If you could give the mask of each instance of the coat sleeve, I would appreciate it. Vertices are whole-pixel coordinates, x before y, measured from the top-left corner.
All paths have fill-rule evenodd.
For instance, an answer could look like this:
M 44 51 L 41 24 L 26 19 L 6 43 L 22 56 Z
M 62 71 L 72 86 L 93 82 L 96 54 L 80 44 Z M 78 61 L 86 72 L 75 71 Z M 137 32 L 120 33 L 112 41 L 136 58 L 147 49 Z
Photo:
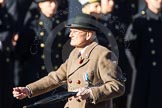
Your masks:
M 41 79 L 37 81 L 27 85 L 27 86 L 31 91 L 31 96 L 29 97 L 34 97 L 47 92 L 52 90 L 53 89 L 54 89 L 60 86 L 65 82 L 66 78 L 66 74 L 67 70 L 66 72 L 67 64 L 67 60 L 65 63 L 61 65 L 59 69 L 57 71 L 53 71 L 48 74 L 48 76 L 46 76 Z
M 103 52 L 102 55 L 100 55 L 98 63 L 98 74 L 101 80 L 101 84 L 98 86 L 93 87 L 91 88 L 93 96 L 92 95 L 93 100 L 92 103 L 95 104 L 99 102 L 106 101 L 104 100 L 109 100 L 113 98 L 117 97 L 123 94 L 125 90 L 125 87 L 123 81 L 123 76 L 121 72 L 117 66 L 117 64 L 116 57 L 109 52 Z

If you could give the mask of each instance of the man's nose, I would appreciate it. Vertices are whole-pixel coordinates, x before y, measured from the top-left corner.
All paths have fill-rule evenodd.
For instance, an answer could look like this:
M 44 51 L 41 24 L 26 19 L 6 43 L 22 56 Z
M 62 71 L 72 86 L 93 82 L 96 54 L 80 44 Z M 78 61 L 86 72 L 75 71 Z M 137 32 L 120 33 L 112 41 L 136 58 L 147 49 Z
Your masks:
M 72 37 L 72 32 L 70 32 L 69 37 Z

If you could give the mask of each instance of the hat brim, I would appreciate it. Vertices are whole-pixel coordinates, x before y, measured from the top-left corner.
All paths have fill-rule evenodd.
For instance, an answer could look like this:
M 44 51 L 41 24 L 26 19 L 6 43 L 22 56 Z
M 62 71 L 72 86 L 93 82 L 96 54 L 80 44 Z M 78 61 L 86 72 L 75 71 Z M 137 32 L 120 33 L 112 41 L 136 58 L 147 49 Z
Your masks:
M 85 29 L 95 31 L 97 31 L 97 29 L 93 27 L 89 27 L 82 25 L 75 24 L 71 24 L 69 25 L 65 25 L 65 27 L 70 28 Z

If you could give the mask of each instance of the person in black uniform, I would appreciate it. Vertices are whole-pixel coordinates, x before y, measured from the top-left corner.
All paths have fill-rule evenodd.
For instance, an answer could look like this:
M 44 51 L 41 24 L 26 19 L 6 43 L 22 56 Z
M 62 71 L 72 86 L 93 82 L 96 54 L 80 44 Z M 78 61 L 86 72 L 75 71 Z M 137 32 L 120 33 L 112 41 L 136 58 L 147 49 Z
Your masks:
M 161 75 L 162 77 L 162 60 L 161 62 L 162 54 L 161 46 L 162 38 L 162 29 L 161 31 L 162 25 L 162 17 L 161 13 L 162 5 L 162 0 L 146 0 L 146 5 L 147 3 L 147 7 L 134 17 L 133 21 L 130 25 L 128 29 L 125 37 L 126 41 L 128 41 L 127 45 L 129 46 L 127 50 L 127 53 L 129 53 L 129 57 L 133 68 L 134 68 L 134 72 L 133 77 L 135 78 L 132 85 L 134 89 L 133 90 L 132 95 L 130 107 L 129 105 L 128 108 L 162 108 L 162 83 L 161 85 L 162 80 Z
M 129 65 L 126 56 L 125 58 L 125 53 L 124 49 L 128 47 L 125 44 L 125 42 L 124 37 L 127 29 L 132 20 L 133 15 L 137 14 L 138 10 L 138 4 L 139 0 L 114 0 L 114 7 L 110 21 L 113 22 L 113 21 L 117 23 L 113 23 L 116 29 L 119 29 L 117 30 L 121 31 L 116 38 L 118 44 L 119 50 L 119 64 L 121 64 L 120 66 L 123 70 L 127 79 L 126 84 L 126 90 L 124 95 L 118 98 L 114 99 L 114 108 L 126 108 L 130 103 L 131 92 L 132 82 L 132 70 Z M 123 61 L 124 59 L 124 63 Z M 129 106 L 128 108 L 130 108 Z
M 15 99 L 13 99 L 11 91 L 12 91 L 12 87 L 15 86 L 14 83 L 14 53 L 13 55 L 15 44 L 16 46 L 16 41 L 18 36 L 17 35 L 17 30 L 16 25 L 17 15 L 16 13 L 14 18 L 13 15 L 13 13 L 16 12 L 16 2 L 13 2 L 9 0 L 0 0 L 0 108 L 12 108 L 13 100 Z M 11 104 L 8 104 L 9 103 Z
M 66 21 L 68 16 L 68 4 L 67 0 L 34 0 L 25 18 L 23 28 L 19 35 L 20 39 L 18 41 L 16 50 L 19 60 L 20 68 L 19 85 L 26 85 L 26 84 L 37 80 L 46 75 L 51 71 L 57 69 L 63 61 L 62 58 L 62 52 L 63 44 L 67 41 L 68 37 L 66 39 L 65 33 L 65 29 L 61 30 L 57 32 L 58 33 L 52 31 L 60 25 L 62 25 L 62 22 Z M 66 89 L 62 86 L 56 90 L 42 96 L 33 99 L 20 101 L 19 104 L 23 104 L 18 106 L 16 107 L 19 107 L 36 102 L 38 100 L 58 92 L 64 91 Z M 64 106 L 64 102 L 59 102 L 61 103 L 56 103 L 55 107 L 61 108 Z M 46 105 L 43 107 L 47 107 L 49 108 L 53 106 L 54 105 Z M 52 39 L 51 36 L 55 36 Z M 50 42 L 47 40 L 51 40 Z M 48 44 L 52 44 L 51 46 Z

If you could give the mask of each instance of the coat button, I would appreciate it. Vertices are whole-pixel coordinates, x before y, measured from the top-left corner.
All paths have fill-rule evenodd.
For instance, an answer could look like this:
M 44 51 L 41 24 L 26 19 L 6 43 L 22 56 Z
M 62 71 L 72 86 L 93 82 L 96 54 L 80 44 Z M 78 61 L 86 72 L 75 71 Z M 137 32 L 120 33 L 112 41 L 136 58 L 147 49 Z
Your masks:
M 4 17 L 7 18 L 8 18 L 8 14 L 5 14 Z
M 83 64 L 82 63 L 84 59 L 82 58 L 79 60 L 79 64 Z
M 45 59 L 45 55 L 43 53 L 41 56 L 41 59 Z
M 6 62 L 9 63 L 10 61 L 10 59 L 8 58 L 6 58 Z
M 61 55 L 57 54 L 54 56 L 58 59 L 60 56 Z
M 39 16 L 40 15 L 35 15 L 35 18 L 38 18 Z
M 44 36 L 44 32 L 40 32 L 40 36 Z
M 151 32 L 152 30 L 151 26 L 150 28 L 149 26 L 148 31 Z
M 45 70 L 45 66 L 43 64 L 41 67 L 41 70 Z
M 57 70 L 58 68 L 57 64 L 55 67 L 54 65 L 54 70 Z
M 63 34 L 60 32 L 57 33 L 59 37 L 60 36 Z
M 43 25 L 43 21 L 40 21 L 39 24 L 41 27 Z
M 154 61 L 153 63 L 152 61 L 152 65 L 155 66 L 158 64 Z
M 135 8 L 135 4 L 134 3 L 130 5 L 132 6 L 130 7 Z
M 60 44 L 59 42 L 58 47 L 61 48 L 62 46 L 61 42 Z
M 10 51 L 10 47 L 6 47 L 6 51 Z
M 150 43 L 154 43 L 154 39 L 152 37 L 150 40 Z
M 40 45 L 41 48 L 44 48 L 45 46 L 44 42 L 43 44 L 42 42 Z
M 69 79 L 68 82 L 71 83 L 72 83 L 72 80 Z
M 116 4 L 114 7 L 117 9 L 119 8 L 119 5 Z
M 56 23 L 59 24 L 61 22 L 58 20 L 56 20 Z
M 112 36 L 112 32 L 111 34 L 109 31 L 108 36 Z
M 144 15 L 145 13 L 145 11 L 141 11 L 141 14 Z
M 152 50 L 151 53 L 153 55 L 155 55 L 156 51 L 154 50 Z
M 78 79 L 77 84 L 80 84 L 82 82 L 79 80 Z

